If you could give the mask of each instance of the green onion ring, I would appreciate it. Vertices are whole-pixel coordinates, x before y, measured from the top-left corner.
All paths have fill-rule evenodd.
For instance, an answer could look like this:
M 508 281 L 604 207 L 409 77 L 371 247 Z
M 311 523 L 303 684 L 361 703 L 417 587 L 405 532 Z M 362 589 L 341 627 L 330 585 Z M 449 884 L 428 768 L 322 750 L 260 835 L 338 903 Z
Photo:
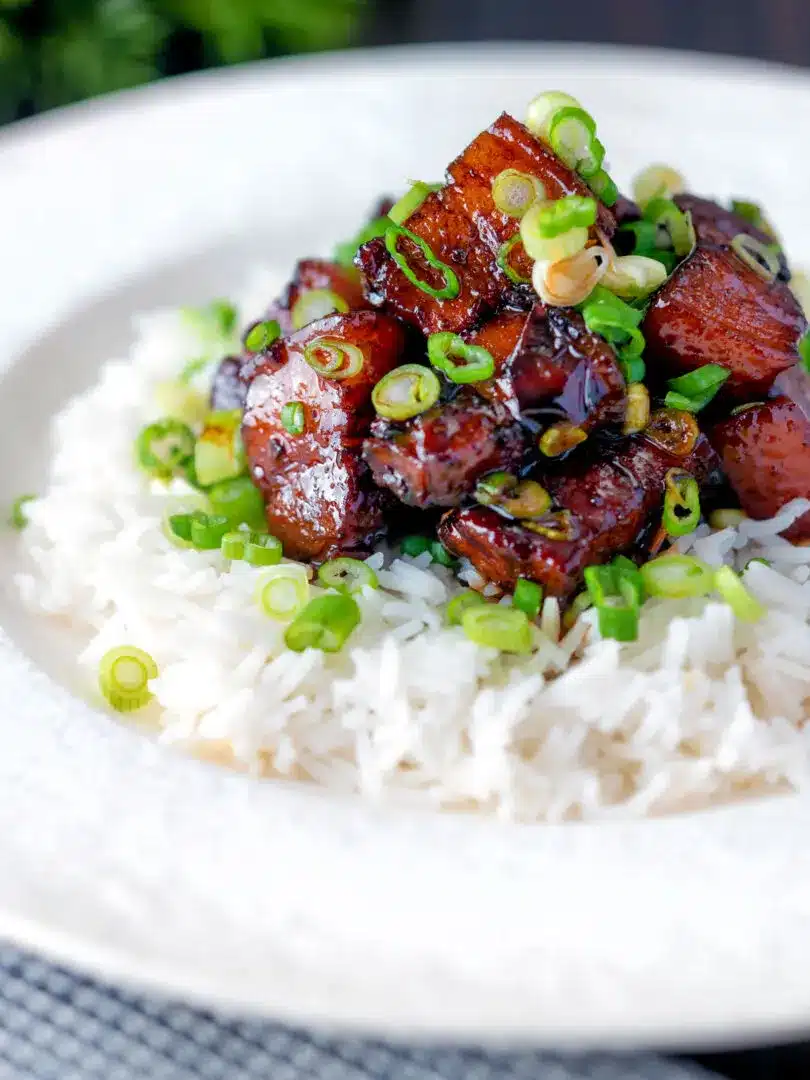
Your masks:
M 734 614 L 740 621 L 752 623 L 757 622 L 767 614 L 766 608 L 746 589 L 738 574 L 729 566 L 723 566 L 714 573 L 714 586 L 726 603 L 731 607 Z
M 542 606 L 543 592 L 542 587 L 533 581 L 523 578 L 519 578 L 515 585 L 513 593 L 513 607 L 525 613 L 529 619 L 536 619 Z
M 310 590 L 307 569 L 301 564 L 290 563 L 272 568 L 261 575 L 256 591 L 257 602 L 262 612 L 270 618 L 279 621 L 288 621 L 295 618 L 306 606 Z
M 519 232 L 510 239 L 503 243 L 499 249 L 496 260 L 497 265 L 503 272 L 510 282 L 516 285 L 527 284 L 531 284 L 531 277 L 525 277 L 512 267 L 509 260 L 512 251 L 519 243 L 523 243 Z
M 436 300 L 453 300 L 460 294 L 460 282 L 454 270 L 437 258 L 427 242 L 402 226 L 394 224 L 385 231 L 385 243 L 387 251 L 397 266 L 410 283 Z M 428 265 L 443 275 L 445 282 L 444 286 L 438 289 L 421 280 L 411 268 L 405 256 L 397 250 L 397 243 L 400 238 L 406 238 L 420 249 Z
M 306 424 L 306 413 L 304 404 L 299 401 L 290 401 L 283 406 L 280 413 L 280 419 L 282 427 L 291 435 L 296 436 L 304 432 Z
M 400 544 L 400 549 L 401 553 L 410 557 L 416 557 L 430 550 L 431 541 L 428 537 L 420 535 L 411 535 L 403 538 Z
M 22 530 L 28 525 L 28 517 L 25 508 L 26 504 L 35 500 L 36 496 L 29 494 L 25 494 L 17 497 L 11 505 L 8 522 L 11 527 L 17 530 Z
M 320 288 L 302 291 L 291 309 L 290 316 L 293 329 L 297 331 L 310 324 L 335 312 L 346 314 L 349 310 L 349 305 L 342 297 L 332 290 Z
M 263 497 L 248 475 L 216 484 L 206 491 L 213 513 L 226 517 L 231 527 L 235 528 L 243 524 L 258 531 L 266 526 Z
M 441 190 L 444 185 L 440 183 L 431 183 L 420 181 L 416 181 L 409 190 L 393 205 L 388 214 L 389 221 L 400 226 L 418 210 L 431 193 Z
M 649 596 L 677 599 L 704 596 L 709 594 L 714 587 L 714 574 L 712 568 L 700 560 L 691 556 L 678 554 L 665 554 L 648 562 L 639 569 L 645 588 Z
M 678 457 L 687 457 L 692 453 L 700 435 L 700 428 L 691 412 L 670 408 L 654 410 L 643 435 L 668 452 Z
M 269 348 L 281 335 L 281 326 L 276 320 L 268 320 L 257 323 L 247 331 L 244 340 L 245 348 L 252 353 L 260 353 Z
M 158 677 L 159 671 L 153 658 L 146 652 L 136 647 L 122 646 L 109 650 L 102 658 L 99 665 L 99 686 L 102 693 L 112 707 L 121 712 L 129 712 L 140 708 L 147 704 L 153 696 L 148 688 L 149 681 Z
M 372 403 L 378 415 L 397 421 L 408 419 L 424 412 L 430 408 L 438 401 L 441 391 L 441 385 L 437 376 L 431 369 L 419 364 L 406 364 L 394 369 L 386 374 L 375 386 L 372 392 Z
M 193 457 L 196 441 L 193 431 L 186 425 L 174 419 L 167 418 L 148 425 L 142 429 L 137 438 L 135 446 L 137 462 L 142 469 L 157 478 L 166 479 L 189 463 Z
M 379 588 L 379 581 L 375 572 L 364 561 L 349 557 L 340 557 L 320 565 L 317 576 L 319 584 L 325 588 L 334 589 L 339 592 L 349 594 L 360 592 L 366 587 L 374 589 Z
M 735 236 L 731 243 L 731 248 L 741 261 L 761 278 L 769 284 L 773 284 L 776 280 L 780 271 L 780 262 L 778 257 L 771 248 L 744 232 Z
M 695 246 L 696 239 L 690 213 L 682 211 L 671 199 L 658 197 L 651 200 L 644 208 L 644 219 L 649 222 L 666 230 L 670 237 L 675 254 L 680 257 L 688 255 Z
M 481 594 L 473 590 L 468 590 L 454 597 L 447 605 L 445 611 L 445 618 L 448 625 L 453 626 L 461 626 L 464 613 L 468 608 L 485 604 L 486 600 Z
M 510 217 L 521 218 L 533 203 L 546 200 L 546 191 L 539 179 L 530 174 L 513 169 L 506 169 L 499 173 L 492 182 L 492 197 L 497 210 Z
M 306 363 L 322 377 L 342 381 L 356 376 L 363 369 L 365 357 L 361 349 L 354 345 L 344 341 L 325 337 L 316 339 L 305 346 L 303 355 Z
M 481 478 L 476 485 L 475 498 L 481 505 L 494 507 L 519 520 L 530 520 L 545 517 L 552 504 L 551 497 L 544 487 L 536 481 L 529 479 L 519 479 L 513 474 L 505 472 L 494 472 Z
M 310 647 L 331 653 L 338 652 L 361 621 L 360 610 L 355 600 L 347 594 L 335 593 L 318 597 L 310 601 L 287 628 L 285 635 L 285 643 L 290 650 L 300 652 Z
M 676 538 L 692 533 L 699 523 L 701 516 L 701 505 L 697 481 L 689 474 L 676 469 L 670 469 L 666 476 L 663 516 L 662 523 L 668 535 Z
M 472 604 L 463 611 L 461 618 L 461 625 L 467 637 L 477 645 L 498 649 L 503 652 L 526 654 L 532 652 L 532 628 L 528 617 L 524 611 L 495 604 Z
M 493 376 L 495 369 L 495 362 L 490 352 L 483 347 L 467 344 L 460 335 L 447 332 L 430 334 L 427 343 L 428 358 L 433 367 L 440 371 L 455 384 L 467 384 L 487 380 Z
M 452 569 L 457 565 L 457 561 L 444 545 L 439 540 L 433 540 L 430 545 L 430 550 L 432 561 L 444 567 Z
M 588 228 L 596 223 L 597 215 L 597 205 L 594 198 L 575 195 L 569 195 L 561 198 L 543 203 L 537 207 L 535 214 L 535 230 L 541 239 L 550 239 L 555 238 L 575 228 Z
M 594 120 L 583 108 L 563 107 L 554 114 L 549 129 L 549 142 L 552 148 L 568 166 L 576 171 L 586 180 L 599 174 L 605 157 L 605 149 L 596 136 L 596 126 Z
M 594 176 L 588 178 L 587 182 L 590 188 L 606 207 L 613 207 L 618 200 L 619 194 L 619 190 L 616 184 L 604 168 L 600 168 Z
M 730 376 L 730 371 L 720 365 L 706 364 L 682 376 L 669 380 L 667 384 L 670 392 L 666 396 L 665 403 L 666 407 L 681 408 L 691 412 L 698 412 L 710 402 Z

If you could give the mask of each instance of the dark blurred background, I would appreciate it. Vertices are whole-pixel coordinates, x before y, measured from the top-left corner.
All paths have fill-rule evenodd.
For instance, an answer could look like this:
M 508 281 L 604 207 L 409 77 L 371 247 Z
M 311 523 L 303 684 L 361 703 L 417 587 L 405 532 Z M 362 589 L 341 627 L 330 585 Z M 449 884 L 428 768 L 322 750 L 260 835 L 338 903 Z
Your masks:
M 683 48 L 742 55 L 802 65 L 810 64 L 810 0 L 577 0 L 576 4 L 534 0 L 0 0 L 0 123 L 97 94 L 203 68 L 292 53 L 364 45 L 463 40 L 585 41 Z M 718 1073 L 739 1080 L 810 1080 L 810 1048 L 798 1046 L 704 1057 L 702 1062 Z
M 810 63 L 810 0 L 579 0 L 576 5 L 540 0 L 223 0 L 0 0 L 0 120 L 6 121 L 92 95 L 206 67 L 295 52 L 362 44 L 464 40 L 581 40 L 666 46 L 732 53 L 800 64 Z

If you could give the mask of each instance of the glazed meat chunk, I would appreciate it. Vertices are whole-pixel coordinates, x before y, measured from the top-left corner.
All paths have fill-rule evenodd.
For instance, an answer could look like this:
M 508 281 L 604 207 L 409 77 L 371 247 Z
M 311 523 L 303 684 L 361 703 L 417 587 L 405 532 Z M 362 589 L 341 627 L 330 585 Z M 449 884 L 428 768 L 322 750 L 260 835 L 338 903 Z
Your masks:
M 604 562 L 635 545 L 662 504 L 666 475 L 672 469 L 691 473 L 703 486 L 717 483 L 717 459 L 706 438 L 700 434 L 690 454 L 676 455 L 642 435 L 626 440 L 618 451 L 603 451 L 595 461 L 580 461 L 569 465 L 563 473 L 537 476 L 552 496 L 556 508 L 545 520 L 528 524 L 506 518 L 493 508 L 480 506 L 454 511 L 444 517 L 439 530 L 440 540 L 452 553 L 469 559 L 482 576 L 502 586 L 512 588 L 521 576 L 539 582 L 550 595 L 567 597 L 576 589 L 587 565 Z
M 320 318 L 328 315 L 329 300 L 325 293 L 332 293 L 339 299 L 339 304 L 331 310 L 354 311 L 369 308 L 364 296 L 360 276 L 354 268 L 343 267 L 331 261 L 319 259 L 306 259 L 297 264 L 293 277 L 280 297 L 272 303 L 264 316 L 265 320 L 277 320 L 285 336 L 297 328 L 293 324 L 293 310 L 299 300 L 306 300 L 308 294 L 317 293 L 319 297 L 311 297 L 312 309 Z M 306 305 L 302 304 L 300 311 L 302 318 L 306 311 Z
M 810 420 L 800 406 L 784 395 L 772 400 L 755 404 L 715 426 L 711 433 L 711 440 L 721 459 L 724 471 L 745 512 L 755 519 L 772 517 L 787 503 L 798 497 L 810 498 Z M 784 535 L 792 541 L 810 541 L 810 511 L 793 525 Z
M 434 407 L 405 424 L 391 424 L 378 420 L 372 428 L 372 436 L 364 442 L 364 454 L 377 485 L 391 490 L 404 504 L 419 508 L 457 506 L 472 492 L 479 477 L 486 473 L 499 470 L 512 471 L 520 466 L 527 446 L 527 436 L 522 428 L 502 406 L 485 402 L 466 387 L 449 403 Z
M 723 390 L 738 398 L 761 395 L 769 389 L 777 375 L 798 362 L 797 344 L 806 327 L 806 321 L 790 288 L 779 280 L 769 283 L 747 265 L 730 249 L 699 247 L 677 269 L 655 297 L 642 326 L 651 368 L 660 363 L 672 375 L 680 375 L 709 363 L 718 364 L 732 373 Z
M 371 392 L 377 381 L 400 362 L 406 334 L 399 322 L 380 313 L 367 311 L 327 317 L 274 344 L 257 367 L 250 383 L 242 431 L 251 474 L 265 498 L 268 530 L 282 541 L 287 557 L 319 561 L 340 552 L 361 551 L 383 535 L 386 495 L 374 486 L 360 450 L 373 418 Z M 290 422 L 281 414 L 288 402 L 303 405 L 303 431 L 289 430 Z
M 498 307 L 514 285 L 498 261 L 505 243 L 516 236 L 519 221 L 498 211 L 492 199 L 492 181 L 505 169 L 514 169 L 540 179 L 550 200 L 569 194 L 591 195 L 585 183 L 523 125 L 504 113 L 489 129 L 480 134 L 449 167 L 447 185 L 428 196 L 419 208 L 405 220 L 404 227 L 416 240 L 400 234 L 394 245 L 379 237 L 360 247 L 357 261 L 366 278 L 369 298 L 373 303 L 414 324 L 425 334 L 441 331 L 463 332 Z M 530 267 L 519 243 L 509 255 L 509 265 L 517 275 L 525 277 Z M 616 225 L 610 210 L 600 204 L 598 224 L 608 237 Z M 431 291 L 425 291 L 403 272 L 403 266 Z
M 710 199 L 684 193 L 674 197 L 674 201 L 681 210 L 691 213 L 697 239 L 700 246 L 728 246 L 738 234 L 745 234 L 768 246 L 774 244 L 774 238 L 741 215 Z M 787 281 L 791 278 L 784 253 L 779 253 L 780 279 Z

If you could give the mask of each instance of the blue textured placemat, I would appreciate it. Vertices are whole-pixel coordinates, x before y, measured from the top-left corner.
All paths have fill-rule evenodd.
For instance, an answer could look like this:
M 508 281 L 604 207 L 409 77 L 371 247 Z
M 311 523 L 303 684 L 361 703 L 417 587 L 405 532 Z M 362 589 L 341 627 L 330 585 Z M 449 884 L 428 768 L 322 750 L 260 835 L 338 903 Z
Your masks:
M 692 1080 L 709 1075 L 647 1055 L 617 1056 L 588 1055 L 560 1056 L 532 1052 L 488 1053 L 471 1049 L 396 1047 L 373 1041 L 330 1038 L 265 1022 L 224 1017 L 155 998 L 121 991 L 48 963 L 28 953 L 0 944 L 0 1080 L 589 1080 Z

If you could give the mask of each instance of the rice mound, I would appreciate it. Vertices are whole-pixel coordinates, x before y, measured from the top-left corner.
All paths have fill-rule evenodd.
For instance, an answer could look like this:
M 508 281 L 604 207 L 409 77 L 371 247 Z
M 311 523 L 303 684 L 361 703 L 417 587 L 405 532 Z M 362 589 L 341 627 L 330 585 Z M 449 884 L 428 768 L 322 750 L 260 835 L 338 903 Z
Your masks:
M 181 312 L 162 312 L 139 319 L 131 356 L 106 363 L 95 386 L 71 401 L 53 422 L 54 452 L 47 491 L 27 509 L 30 522 L 22 537 L 26 567 L 15 579 L 26 606 L 38 614 L 64 617 L 93 636 L 78 658 L 94 701 L 98 661 L 113 645 L 139 645 L 156 659 L 160 673 L 147 714 L 161 740 L 254 772 L 314 781 L 335 790 L 446 808 L 475 809 L 511 819 L 548 822 L 664 813 L 807 784 L 810 754 L 810 547 L 794 547 L 778 535 L 810 505 L 801 499 L 767 522 L 748 521 L 716 533 L 704 527 L 677 544 L 714 565 L 729 563 L 741 570 L 754 556 L 769 560 L 748 567 L 744 583 L 769 609 L 766 617 L 754 625 L 739 623 L 725 604 L 709 600 L 650 600 L 643 609 L 639 641 L 626 645 L 600 640 L 591 612 L 562 632 L 557 601 L 545 600 L 537 652 L 511 658 L 477 646 L 443 621 L 443 605 L 463 587 L 451 572 L 428 561 L 378 550 L 370 559 L 382 586 L 359 597 L 363 621 L 341 654 L 292 653 L 283 646 L 283 627 L 262 614 L 254 595 L 265 570 L 225 561 L 219 553 L 177 549 L 165 538 L 160 523 L 168 508 L 186 506 L 191 489 L 176 481 L 168 489 L 147 479 L 134 465 L 132 443 L 143 424 L 155 418 L 154 386 L 176 376 L 192 357 L 218 358 L 226 345 Z M 245 299 L 244 311 L 259 311 L 276 284 L 261 273 Z

